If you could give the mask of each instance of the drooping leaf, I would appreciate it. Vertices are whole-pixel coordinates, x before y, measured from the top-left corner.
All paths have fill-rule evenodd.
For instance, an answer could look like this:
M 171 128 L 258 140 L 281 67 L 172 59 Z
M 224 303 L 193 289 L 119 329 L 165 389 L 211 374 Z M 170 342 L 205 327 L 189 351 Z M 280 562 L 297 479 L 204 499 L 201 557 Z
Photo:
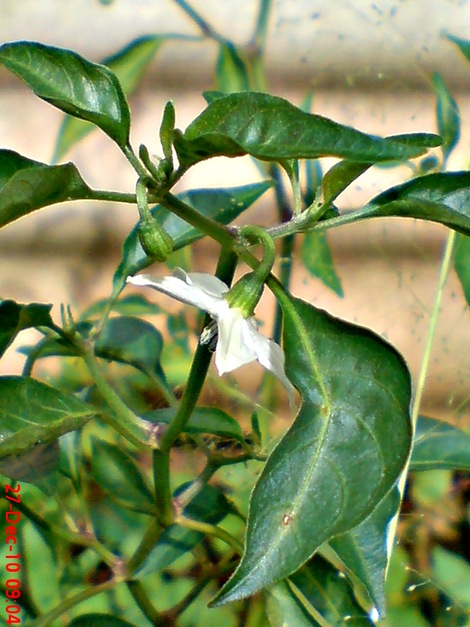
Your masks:
M 441 140 L 438 136 L 430 134 L 413 135 L 413 142 L 392 138 L 384 139 L 366 134 L 318 115 L 306 113 L 283 98 L 255 92 L 240 92 L 213 100 L 201 114 L 189 125 L 184 134 L 178 133 L 175 138 L 175 146 L 181 163 L 188 165 L 216 156 L 236 157 L 248 154 L 261 160 L 272 161 L 330 156 L 346 158 L 359 162 L 371 163 L 392 160 L 402 160 L 418 156 L 426 151 L 427 147 L 439 145 Z
M 315 556 L 299 570 L 287 579 L 287 583 L 293 594 L 314 620 L 317 613 L 330 625 L 352 624 L 364 626 L 373 624 L 368 615 L 359 605 L 353 595 L 350 584 L 345 577 L 340 577 L 338 571 L 330 564 L 320 556 Z
M 137 465 L 127 453 L 116 446 L 94 437 L 91 442 L 91 474 L 95 480 L 105 492 L 122 506 L 132 510 L 149 514 L 155 514 L 155 499 Z
M 95 352 L 99 357 L 132 365 L 150 376 L 157 375 L 163 378 L 163 373 L 160 363 L 160 358 L 163 345 L 163 339 L 160 333 L 151 323 L 136 317 L 121 316 L 108 320 L 99 337 L 95 347 Z
M 120 83 L 115 74 L 108 67 L 90 62 L 75 52 L 35 42 L 19 41 L 0 46 L 0 61 L 5 67 L 19 76 L 33 91 L 37 96 L 68 114 L 93 123 L 99 127 L 121 147 L 128 145 L 130 128 L 130 111 Z
M 295 571 L 326 541 L 357 526 L 371 513 L 391 488 L 402 470 L 407 459 L 411 438 L 409 411 L 411 396 L 410 375 L 402 358 L 391 346 L 369 330 L 344 322 L 304 302 L 276 290 L 284 315 L 284 332 L 287 376 L 302 394 L 302 406 L 293 424 L 269 457 L 251 496 L 244 555 L 235 573 L 216 598 L 215 603 L 220 604 L 248 596 Z
M 192 550 L 203 538 L 203 534 L 177 525 L 172 525 L 164 531 L 157 542 L 135 574 L 139 578 L 144 577 L 148 574 L 168 567 L 177 559 Z M 217 524 L 232 511 L 232 507 L 226 497 L 218 489 L 206 484 L 184 509 L 184 515 L 189 518 L 213 524 Z M 175 498 L 179 495 L 175 493 Z
M 52 305 L 34 303 L 26 304 L 19 304 L 12 300 L 0 301 L 0 357 L 6 350 L 22 330 L 34 327 L 53 327 L 53 322 L 50 316 L 50 312 Z
M 414 444 L 410 464 L 410 470 L 415 471 L 454 469 L 470 470 L 470 435 L 450 424 L 430 417 L 420 416 L 418 420 L 414 440 Z
M 407 217 L 433 221 L 443 224 L 464 234 L 470 234 L 470 172 L 456 172 L 434 173 L 414 178 L 402 184 L 393 187 L 380 194 L 373 199 L 359 211 L 352 212 L 349 216 L 351 222 L 374 217 Z
M 366 519 L 353 529 L 330 540 L 330 545 L 346 567 L 350 571 L 363 583 L 380 617 L 384 616 L 386 612 L 385 587 L 385 579 L 390 558 L 391 549 L 388 538 L 390 521 L 396 516 L 400 505 L 400 497 L 397 489 L 393 488 L 369 515 Z
M 65 433 L 79 428 L 96 414 L 96 409 L 72 395 L 63 393 L 39 381 L 26 377 L 12 376 L 0 377 L 0 457 L 11 455 L 17 455 L 27 451 L 37 444 L 42 442 L 46 443 L 51 442 Z
M 226 94 L 236 92 L 248 91 L 250 89 L 248 69 L 244 60 L 235 46 L 230 42 L 222 42 L 219 46 L 219 52 L 216 67 L 216 89 Z
M 249 207 L 268 189 L 273 185 L 269 180 L 260 183 L 232 188 L 210 189 L 199 189 L 188 191 L 178 195 L 179 199 L 185 202 L 204 215 L 213 219 L 222 224 L 228 224 Z M 115 296 L 123 289 L 127 276 L 132 275 L 150 265 L 153 261 L 144 251 L 138 239 L 138 226 L 136 225 L 124 242 L 121 262 L 116 270 L 113 280 L 113 292 Z M 152 213 L 167 232 L 172 237 L 175 251 L 203 237 L 203 233 L 176 216 L 164 207 L 158 205 L 152 209 Z
M 311 275 L 319 279 L 329 288 L 334 291 L 337 295 L 342 297 L 344 295 L 342 287 L 341 281 L 335 269 L 330 247 L 325 232 L 320 231 L 318 232 L 309 232 L 305 235 L 301 252 L 302 261 L 305 267 Z
M 460 116 L 458 106 L 440 74 L 436 72 L 433 76 L 434 89 L 437 96 L 436 111 L 438 131 L 443 140 L 442 149 L 445 160 L 458 142 L 460 135 Z
M 239 423 L 225 412 L 215 407 L 197 407 L 192 413 L 190 418 L 184 427 L 184 433 L 193 434 L 212 434 L 220 437 L 229 438 L 240 442 L 244 441 L 243 433 Z M 176 409 L 172 408 L 164 408 L 146 414 L 144 418 L 156 424 L 159 423 L 168 424 L 174 416 Z
M 71 163 L 58 166 L 50 166 L 46 164 L 28 159 L 11 150 L 0 150 L 0 228 L 23 216 L 43 207 L 64 201 L 93 198 L 93 192 L 82 179 L 76 167 Z
M 131 42 L 123 49 L 114 55 L 103 60 L 102 64 L 110 69 L 116 76 L 122 88 L 123 93 L 128 96 L 134 92 L 155 55 L 163 44 L 168 38 L 167 36 L 150 35 L 137 38 Z M 64 120 L 60 128 L 53 161 L 59 161 L 73 144 L 80 140 L 96 127 L 92 124 L 80 119 L 67 116 Z
M 463 292 L 468 305 L 470 306 L 470 237 L 461 234 L 457 234 L 455 245 L 454 260 L 454 267 L 458 277 L 462 286 Z

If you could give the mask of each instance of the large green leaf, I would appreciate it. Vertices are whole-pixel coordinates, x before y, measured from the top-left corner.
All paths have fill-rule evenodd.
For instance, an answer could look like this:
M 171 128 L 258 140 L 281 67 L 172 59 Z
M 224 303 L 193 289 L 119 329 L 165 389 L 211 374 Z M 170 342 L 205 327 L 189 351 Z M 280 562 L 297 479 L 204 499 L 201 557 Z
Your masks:
M 270 181 L 232 188 L 208 189 L 198 189 L 184 192 L 177 197 L 204 215 L 224 224 L 228 224 L 249 207 L 268 189 L 273 185 Z M 136 225 L 124 242 L 121 261 L 115 273 L 113 280 L 114 294 L 118 294 L 125 284 L 127 276 L 132 275 L 152 264 L 154 260 L 145 254 L 138 237 L 138 225 Z M 175 251 L 203 237 L 205 235 L 162 206 L 158 205 L 152 209 L 152 213 L 172 238 Z
M 316 556 L 286 580 L 292 593 L 314 620 L 317 614 L 329 625 L 372 625 L 373 623 L 366 612 L 359 605 L 353 595 L 350 584 L 345 577 L 340 577 L 338 571 L 330 564 L 320 556 Z
M 354 212 L 348 216 L 350 222 L 376 217 L 408 217 L 438 222 L 465 234 L 470 234 L 470 171 L 437 173 L 414 178 L 403 184 L 392 187 L 374 198 L 360 210 Z
M 51 305 L 33 303 L 27 304 L 19 304 L 12 300 L 0 301 L 0 357 L 14 340 L 19 332 L 25 329 L 33 327 L 49 327 L 53 326 L 53 322 L 50 316 Z
M 345 566 L 362 582 L 375 606 L 379 616 L 384 616 L 386 611 L 385 602 L 385 579 L 389 562 L 391 549 L 388 536 L 390 521 L 397 515 L 400 504 L 400 497 L 397 488 L 393 488 L 370 514 L 355 528 L 330 540 L 330 544 Z
M 125 95 L 129 95 L 136 89 L 149 65 L 162 44 L 167 40 L 167 36 L 152 35 L 137 38 L 128 44 L 125 48 L 114 55 L 103 60 L 102 64 L 108 67 L 116 76 Z M 61 126 L 55 150 L 54 161 L 59 160 L 69 149 L 73 144 L 81 139 L 94 129 L 94 125 L 79 119 L 67 116 Z
M 311 275 L 320 279 L 326 286 L 332 290 L 339 296 L 343 297 L 343 291 L 341 281 L 335 269 L 331 250 L 325 232 L 310 232 L 305 235 L 301 251 L 302 261 L 305 267 Z
M 96 409 L 72 395 L 66 394 L 41 382 L 27 377 L 8 376 L 0 378 L 0 457 L 19 454 L 28 450 L 37 444 L 43 442 L 50 442 L 67 432 L 77 429 L 96 414 Z
M 203 534 L 177 525 L 172 525 L 166 529 L 160 537 L 157 543 L 151 550 L 145 560 L 134 575 L 140 579 L 151 573 L 167 568 L 177 559 L 183 555 L 190 552 L 204 538 Z M 232 507 L 226 497 L 217 489 L 209 485 L 205 485 L 202 489 L 190 502 L 184 509 L 184 515 L 189 518 L 217 525 L 227 515 L 233 511 Z
M 93 198 L 93 192 L 82 179 L 76 167 L 71 163 L 58 166 L 52 166 L 26 158 L 11 150 L 0 150 L 0 228 L 17 219 L 43 207 L 57 203 L 72 200 Z
M 262 160 L 272 161 L 329 156 L 343 157 L 360 162 L 372 163 L 390 160 L 401 160 L 415 157 L 425 152 L 427 147 L 440 145 L 440 137 L 430 134 L 413 135 L 413 142 L 407 142 L 401 137 L 384 139 L 366 134 L 318 115 L 306 113 L 283 98 L 255 92 L 246 93 L 242 92 L 232 94 L 213 100 L 201 114 L 189 125 L 184 134 L 176 134 L 175 147 L 182 163 L 188 165 L 216 156 L 236 157 L 248 154 Z
M 391 346 L 369 330 L 344 322 L 304 302 L 275 290 L 284 312 L 284 340 L 287 376 L 302 394 L 302 407 L 292 426 L 270 455 L 252 494 L 248 518 L 245 551 L 237 570 L 215 600 L 219 604 L 248 596 L 295 571 L 326 541 L 357 526 L 370 514 L 394 484 L 407 459 L 411 438 L 409 411 L 411 392 L 410 375 L 402 358 Z
M 417 423 L 411 460 L 409 469 L 416 471 L 453 469 L 470 470 L 470 435 L 450 424 L 430 417 L 420 416 Z
M 0 61 L 5 67 L 19 76 L 34 92 L 39 97 L 72 116 L 91 122 L 99 127 L 121 147 L 128 145 L 130 128 L 130 111 L 124 94 L 118 79 L 109 68 L 89 61 L 72 51 L 29 41 L 18 41 L 0 46 Z
M 458 233 L 456 240 L 454 258 L 454 267 L 458 277 L 462 286 L 463 292 L 468 305 L 470 306 L 470 237 Z

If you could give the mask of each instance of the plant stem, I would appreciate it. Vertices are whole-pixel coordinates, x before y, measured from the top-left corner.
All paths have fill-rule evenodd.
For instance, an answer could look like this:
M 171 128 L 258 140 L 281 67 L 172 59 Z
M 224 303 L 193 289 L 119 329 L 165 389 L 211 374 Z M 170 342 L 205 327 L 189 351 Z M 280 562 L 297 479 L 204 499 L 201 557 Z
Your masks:
M 107 404 L 113 412 L 113 416 L 102 414 L 103 420 L 109 424 L 125 437 L 136 445 L 141 448 L 149 446 L 150 436 L 149 428 L 148 424 L 136 415 L 123 401 L 109 384 L 103 374 L 97 360 L 90 347 L 86 346 L 86 342 L 81 342 L 80 348 L 82 356 L 93 380 L 101 395 Z
M 151 624 L 159 627 L 165 627 L 167 624 L 164 618 L 156 609 L 150 601 L 146 592 L 140 581 L 134 580 L 125 582 L 131 594 L 139 608 Z
M 264 49 L 266 40 L 270 12 L 272 3 L 271 0 L 260 0 L 259 11 L 254 33 L 252 38 L 251 45 L 258 57 L 262 57 L 264 53 Z
M 138 569 L 160 537 L 164 529 L 158 524 L 157 520 L 153 520 L 146 532 L 137 549 L 127 563 L 127 572 L 129 577 L 131 578 L 134 572 Z
M 129 143 L 123 149 L 124 154 L 140 178 L 144 178 L 144 179 L 149 177 L 149 173 L 135 154 Z
M 54 621 L 60 617 L 63 613 L 82 602 L 111 589 L 118 583 L 115 579 L 93 587 L 90 587 L 76 594 L 65 599 L 57 606 L 45 614 L 29 623 L 30 627 L 46 627 L 54 624 Z
M 194 9 L 190 6 L 186 0 L 174 0 L 175 3 L 195 22 L 205 36 L 214 40 L 218 42 L 223 42 L 226 40 L 219 35 L 211 25 Z
M 201 533 L 207 535 L 215 537 L 223 541 L 232 547 L 237 552 L 242 555 L 243 551 L 243 545 L 233 536 L 225 530 L 212 524 L 184 517 L 185 516 L 179 516 L 175 519 L 175 523 L 181 526 Z

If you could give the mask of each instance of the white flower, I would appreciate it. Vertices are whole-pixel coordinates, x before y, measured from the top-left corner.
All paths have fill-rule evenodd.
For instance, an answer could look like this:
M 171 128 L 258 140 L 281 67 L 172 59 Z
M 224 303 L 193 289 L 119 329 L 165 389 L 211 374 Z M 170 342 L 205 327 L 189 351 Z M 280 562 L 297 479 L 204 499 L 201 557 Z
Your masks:
M 229 289 L 227 285 L 216 277 L 205 273 L 187 273 L 178 267 L 173 275 L 161 278 L 153 278 L 148 275 L 127 276 L 127 282 L 137 286 L 148 286 L 187 304 L 193 305 L 205 311 L 217 322 L 218 335 L 215 362 L 220 376 L 255 360 L 279 379 L 288 393 L 290 405 L 295 406 L 295 388 L 285 374 L 283 350 L 275 343 L 258 332 L 256 321 L 253 317 L 245 318 L 239 308 L 230 306 L 224 296 Z

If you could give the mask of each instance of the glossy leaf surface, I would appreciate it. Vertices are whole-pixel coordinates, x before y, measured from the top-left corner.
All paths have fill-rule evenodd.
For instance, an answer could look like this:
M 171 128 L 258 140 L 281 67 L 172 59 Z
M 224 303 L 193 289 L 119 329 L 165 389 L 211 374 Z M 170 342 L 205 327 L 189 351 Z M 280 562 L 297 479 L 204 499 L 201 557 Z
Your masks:
M 21 41 L 5 44 L 0 47 L 0 61 L 5 67 L 19 76 L 33 91 L 37 96 L 68 114 L 91 122 L 102 129 L 122 148 L 128 144 L 130 128 L 130 111 L 120 84 L 114 73 L 105 66 L 93 63 L 72 51 L 34 42 Z
M 152 35 L 150 36 L 140 37 L 128 44 L 124 49 L 112 56 L 103 60 L 102 64 L 110 69 L 116 76 L 125 95 L 129 95 L 136 89 L 149 65 L 167 37 Z M 54 161 L 60 160 L 72 145 L 84 137 L 96 127 L 83 120 L 66 116 L 60 129 L 54 157 Z
M 375 217 L 391 216 L 416 218 L 438 222 L 465 234 L 470 234 L 470 172 L 463 171 L 431 174 L 415 178 L 403 184 L 391 188 L 376 197 L 361 210 L 351 214 L 352 219 L 357 216 L 357 220 Z
M 198 211 L 202 214 L 215 220 L 222 224 L 228 224 L 249 207 L 268 189 L 273 185 L 270 181 L 232 188 L 210 189 L 198 189 L 184 192 L 177 197 Z M 153 261 L 144 251 L 138 239 L 138 226 L 136 225 L 124 242 L 121 262 L 116 271 L 113 279 L 114 293 L 118 293 L 125 284 L 126 278 L 149 266 Z M 203 237 L 203 233 L 176 216 L 164 207 L 158 205 L 152 209 L 152 213 L 172 238 L 175 251 Z
M 248 154 L 261 160 L 276 161 L 327 156 L 335 156 L 368 163 L 412 158 L 424 153 L 427 147 L 439 145 L 441 140 L 437 135 L 425 134 L 414 135 L 414 142 L 408 142 L 393 138 L 385 139 L 366 134 L 318 115 L 306 113 L 282 98 L 262 93 L 250 92 L 232 94 L 213 100 L 203 112 L 189 125 L 184 134 L 175 136 L 175 146 L 181 162 L 187 165 L 209 158 L 222 155 L 232 157 Z
M 65 201 L 92 198 L 93 194 L 91 189 L 86 185 L 76 167 L 71 163 L 58 166 L 50 166 L 43 163 L 28 159 L 11 150 L 0 150 L 0 228 L 40 208 Z
M 454 267 L 461 284 L 467 304 L 470 306 L 470 236 L 466 235 L 458 234 L 456 239 L 454 257 Z
M 0 377 L 0 456 L 15 455 L 26 451 L 41 442 L 50 442 L 67 432 L 77 429 L 96 414 L 95 409 L 75 396 L 63 393 L 39 381 L 30 378 L 14 376 Z
M 305 267 L 311 275 L 319 279 L 329 288 L 339 296 L 343 297 L 343 291 L 341 281 L 335 269 L 331 250 L 325 232 L 320 231 L 318 232 L 310 232 L 306 234 L 302 246 L 301 253 L 302 261 Z
M 388 532 L 390 522 L 397 513 L 400 506 L 400 497 L 398 491 L 395 487 L 358 526 L 349 531 L 330 540 L 330 545 L 344 564 L 364 585 L 380 616 L 384 616 L 386 612 L 385 585 L 385 579 L 389 562 Z
M 33 327 L 51 327 L 53 322 L 50 316 L 51 305 L 31 303 L 32 304 L 19 304 L 12 300 L 0 301 L 0 357 L 5 352 L 8 347 L 14 340 L 19 332 L 25 329 Z
M 292 426 L 270 455 L 251 496 L 244 556 L 237 570 L 216 599 L 216 605 L 248 596 L 295 571 L 326 541 L 357 526 L 370 514 L 391 488 L 404 466 L 410 446 L 411 434 L 409 411 L 411 396 L 410 376 L 402 358 L 391 346 L 369 330 L 344 322 L 298 299 L 276 293 L 284 312 L 284 333 L 287 376 L 302 394 L 302 407 Z
M 418 420 L 410 465 L 410 469 L 414 471 L 453 469 L 470 470 L 470 435 L 450 424 L 430 417 L 420 416 Z

